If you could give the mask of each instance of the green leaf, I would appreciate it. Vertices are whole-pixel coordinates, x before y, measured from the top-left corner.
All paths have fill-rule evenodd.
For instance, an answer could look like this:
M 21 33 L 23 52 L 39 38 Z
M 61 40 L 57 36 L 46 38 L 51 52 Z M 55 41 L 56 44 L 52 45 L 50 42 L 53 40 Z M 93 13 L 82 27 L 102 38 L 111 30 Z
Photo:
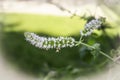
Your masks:
M 94 60 L 98 57 L 100 49 L 100 44 L 98 43 L 96 43 L 92 46 L 95 48 L 91 50 L 91 54 L 93 55 L 94 59 Z

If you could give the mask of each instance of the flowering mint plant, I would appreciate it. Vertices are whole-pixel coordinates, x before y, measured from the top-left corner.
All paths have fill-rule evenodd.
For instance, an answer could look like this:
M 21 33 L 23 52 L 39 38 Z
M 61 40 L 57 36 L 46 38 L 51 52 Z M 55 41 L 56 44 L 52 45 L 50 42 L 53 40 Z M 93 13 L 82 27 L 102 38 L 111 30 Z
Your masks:
M 110 56 L 100 50 L 100 44 L 98 43 L 96 43 L 93 45 L 92 46 L 85 43 L 84 44 L 83 37 L 90 36 L 94 31 L 95 30 L 101 27 L 101 25 L 105 22 L 105 18 L 101 17 L 97 19 L 94 19 L 85 24 L 85 25 L 84 29 L 80 31 L 80 40 L 78 41 L 77 42 L 74 38 L 70 37 L 56 37 L 58 38 L 50 37 L 44 37 L 36 35 L 35 33 L 25 32 L 24 35 L 26 39 L 26 41 L 30 42 L 30 43 L 36 47 L 47 50 L 50 49 L 56 49 L 56 52 L 59 52 L 60 49 L 68 47 L 73 47 L 81 45 L 83 45 L 87 47 L 93 52 L 90 52 L 94 55 L 96 55 L 96 52 L 101 54 L 105 56 L 111 60 L 114 61 Z
M 92 20 L 86 24 L 83 31 L 81 30 L 80 32 L 81 36 L 87 36 L 91 35 L 94 30 L 100 28 L 102 23 L 103 23 L 103 19 L 105 18 L 99 18 L 101 19 L 96 19 Z
M 33 45 L 34 45 L 39 48 L 48 50 L 49 49 L 54 49 L 54 48 L 58 51 L 62 48 L 68 47 L 72 47 L 75 46 L 75 39 L 71 37 L 60 37 L 56 38 L 52 37 L 45 38 L 47 37 L 41 37 L 33 33 L 27 32 L 24 33 L 24 34 L 26 38 L 26 40 L 32 44 Z

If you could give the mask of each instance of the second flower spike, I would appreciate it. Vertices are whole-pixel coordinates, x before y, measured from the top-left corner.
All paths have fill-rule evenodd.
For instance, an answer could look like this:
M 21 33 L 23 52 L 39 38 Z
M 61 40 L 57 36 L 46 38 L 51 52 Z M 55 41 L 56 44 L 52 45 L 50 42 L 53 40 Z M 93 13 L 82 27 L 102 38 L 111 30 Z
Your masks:
M 84 30 L 80 31 L 80 34 L 83 36 L 88 36 L 92 34 L 94 30 L 100 28 L 103 23 L 104 23 L 105 19 L 105 18 L 102 17 L 98 19 L 94 19 L 89 22 L 85 25 Z

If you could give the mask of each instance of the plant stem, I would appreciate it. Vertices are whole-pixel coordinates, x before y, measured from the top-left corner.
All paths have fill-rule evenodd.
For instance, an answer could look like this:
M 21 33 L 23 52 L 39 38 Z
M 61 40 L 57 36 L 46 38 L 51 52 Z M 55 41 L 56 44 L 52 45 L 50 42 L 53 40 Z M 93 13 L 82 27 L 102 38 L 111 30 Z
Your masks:
M 81 36 L 79 40 L 79 42 L 82 40 L 83 36 Z
M 81 44 L 89 48 L 94 49 L 96 48 L 92 46 L 91 46 L 80 41 L 76 44 L 76 46 Z M 115 62 L 113 58 L 101 51 L 99 51 L 100 53 L 112 61 Z
M 101 51 L 99 51 L 101 54 L 108 58 L 114 62 L 115 62 L 113 58 Z
M 81 44 L 92 49 L 96 49 L 94 47 L 89 45 L 82 42 L 79 43 Z

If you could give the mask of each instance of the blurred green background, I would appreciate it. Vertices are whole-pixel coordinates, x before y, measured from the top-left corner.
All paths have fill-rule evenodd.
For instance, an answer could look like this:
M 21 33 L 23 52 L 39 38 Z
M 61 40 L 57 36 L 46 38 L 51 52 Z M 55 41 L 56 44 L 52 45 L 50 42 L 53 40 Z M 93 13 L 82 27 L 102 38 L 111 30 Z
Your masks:
M 80 34 L 80 30 L 83 29 L 85 24 L 89 18 L 87 19 L 82 18 L 78 17 L 73 17 L 72 19 L 69 17 L 57 16 L 45 15 L 41 15 L 17 13 L 6 13 L 5 15 L 5 19 L 2 24 L 4 26 L 2 29 L 2 36 L 1 40 L 2 48 L 4 51 L 4 55 L 9 62 L 13 64 L 15 66 L 26 73 L 31 74 L 35 76 L 44 76 L 48 75 L 48 72 L 54 78 L 61 79 L 64 77 L 71 77 L 73 78 L 77 76 L 88 74 L 92 71 L 92 72 L 101 71 L 101 69 L 105 69 L 104 68 L 108 62 L 108 59 L 102 55 L 99 54 L 94 60 L 93 56 L 87 48 L 81 45 L 77 47 L 61 49 L 59 53 L 56 53 L 55 50 L 47 50 L 49 51 L 39 49 L 33 46 L 27 42 L 25 41 L 24 32 L 33 32 L 41 36 L 55 36 L 53 37 L 62 36 L 71 36 L 75 38 L 77 40 L 79 40 Z M 102 25 L 102 29 L 101 29 L 97 31 L 91 36 L 85 38 L 85 42 L 91 45 L 97 42 L 101 44 L 101 50 L 111 56 L 111 50 L 115 49 L 118 47 L 119 37 L 118 35 L 120 31 L 120 28 L 116 27 L 114 27 L 114 25 L 106 23 L 107 24 Z M 51 73 L 52 70 L 55 73 Z

